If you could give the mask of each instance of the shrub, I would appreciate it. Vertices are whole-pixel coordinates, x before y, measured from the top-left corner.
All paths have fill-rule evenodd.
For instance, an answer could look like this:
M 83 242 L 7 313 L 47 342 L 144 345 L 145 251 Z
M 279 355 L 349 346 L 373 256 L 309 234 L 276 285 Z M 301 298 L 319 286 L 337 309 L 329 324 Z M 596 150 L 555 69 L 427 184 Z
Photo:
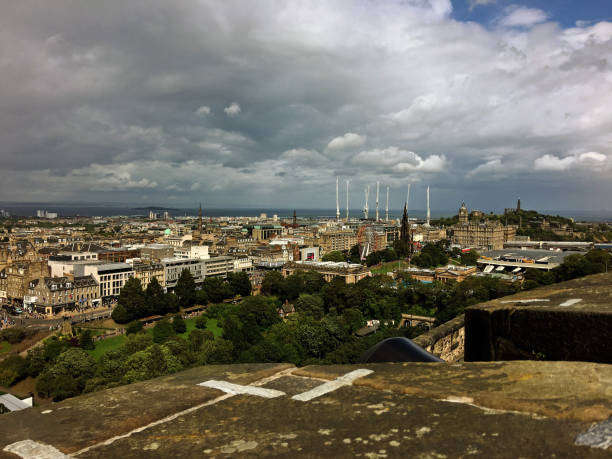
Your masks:
M 174 329 L 174 331 L 178 334 L 185 333 L 187 329 L 186 324 L 181 315 L 179 314 L 178 314 L 173 317 L 172 325 Z
M 95 347 L 92 336 L 92 331 L 88 329 L 85 329 L 80 333 L 79 338 L 79 347 L 83 349 L 90 350 L 94 349 Z
M 128 335 L 133 334 L 140 332 L 143 328 L 143 322 L 137 320 L 129 323 L 126 328 L 126 332 Z
M 167 320 L 159 320 L 155 325 L 153 329 L 153 341 L 158 344 L 162 343 L 171 337 L 175 335 L 175 330 L 172 324 Z
M 195 326 L 197 329 L 201 329 L 203 330 L 207 328 L 207 325 L 208 319 L 205 314 L 197 317 L 195 322 Z
M 130 321 L 131 317 L 127 310 L 122 304 L 118 304 L 114 309 L 111 315 L 112 319 L 116 322 L 120 324 L 126 323 Z
M 0 362 L 0 385 L 6 386 L 10 386 L 27 376 L 27 364 L 25 359 L 16 355 L 15 356 L 11 356 Z
M 26 336 L 26 330 L 22 328 L 18 327 L 11 327 L 13 328 L 8 328 L 0 332 L 0 340 L 4 340 L 12 344 L 17 344 L 24 340 Z

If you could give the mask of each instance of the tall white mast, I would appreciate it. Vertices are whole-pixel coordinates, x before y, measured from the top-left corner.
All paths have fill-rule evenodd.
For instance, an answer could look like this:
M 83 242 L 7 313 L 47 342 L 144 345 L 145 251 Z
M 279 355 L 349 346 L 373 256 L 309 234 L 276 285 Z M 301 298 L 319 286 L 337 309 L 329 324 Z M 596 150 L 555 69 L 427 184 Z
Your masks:
M 389 219 L 389 185 L 387 185 L 386 192 L 387 190 L 386 199 L 385 219 L 388 223 Z
M 346 219 L 348 223 L 349 217 L 349 186 L 350 180 L 347 179 L 346 182 Z
M 406 204 L 405 202 L 406 206 L 407 207 L 408 207 L 410 194 L 410 190 L 411 184 L 409 184 L 407 185 L 407 189 Z
M 426 225 L 429 226 L 430 226 L 430 216 L 431 218 L 430 211 L 430 194 L 429 185 L 427 188 L 427 208 Z
M 377 181 L 376 184 L 376 221 L 379 221 L 379 181 Z
M 364 190 L 365 196 L 364 216 L 364 217 L 367 221 L 368 217 L 368 214 L 369 210 L 368 206 L 368 202 L 370 187 L 371 186 L 367 185 Z
M 339 195 L 339 178 L 337 175 L 336 180 L 336 217 L 337 223 L 340 219 L 340 214 Z

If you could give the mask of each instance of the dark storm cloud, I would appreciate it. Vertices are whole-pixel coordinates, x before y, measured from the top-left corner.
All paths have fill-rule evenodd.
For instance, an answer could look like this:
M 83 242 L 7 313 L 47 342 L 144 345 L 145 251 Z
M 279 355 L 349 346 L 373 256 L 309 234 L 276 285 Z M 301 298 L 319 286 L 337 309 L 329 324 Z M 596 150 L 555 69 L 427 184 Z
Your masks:
M 506 11 L 490 29 L 452 20 L 449 0 L 326 2 L 206 2 L 128 2 L 26 1 L 5 4 L 0 22 L 0 127 L 3 173 L 0 190 L 4 199 L 106 199 L 186 204 L 204 198 L 211 205 L 333 206 L 336 174 L 352 180 L 353 202 L 360 202 L 363 185 L 377 181 L 391 185 L 393 200 L 402 200 L 406 183 L 431 184 L 440 200 L 454 203 L 458 195 L 478 196 L 475 205 L 503 207 L 513 189 L 539 206 L 550 208 L 590 200 L 592 207 L 601 207 L 610 188 L 608 157 L 610 153 L 612 24 L 606 22 L 563 30 L 535 9 Z M 542 190 L 541 183 L 565 183 L 573 201 Z

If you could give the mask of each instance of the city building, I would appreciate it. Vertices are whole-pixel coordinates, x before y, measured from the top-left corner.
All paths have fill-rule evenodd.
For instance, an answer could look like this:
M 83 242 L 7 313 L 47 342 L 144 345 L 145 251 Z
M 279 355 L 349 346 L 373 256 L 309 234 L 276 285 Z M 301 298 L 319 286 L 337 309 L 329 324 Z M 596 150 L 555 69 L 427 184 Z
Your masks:
M 254 266 L 251 258 L 247 257 L 237 257 L 232 259 L 234 264 L 233 269 L 234 272 L 250 272 L 254 270 Z
M 161 260 L 165 258 L 170 258 L 174 256 L 174 252 L 175 248 L 171 245 L 165 244 L 150 244 L 146 245 L 140 249 L 140 258 L 147 260 L 155 261 L 159 262 Z
M 356 264 L 343 262 L 323 262 L 299 261 L 286 263 L 282 268 L 282 275 L 286 277 L 298 271 L 316 271 L 323 275 L 324 279 L 329 282 L 335 278 L 342 278 L 346 284 L 351 284 L 356 283 L 362 279 L 371 275 L 370 269 L 360 264 Z
M 319 244 L 323 253 L 324 254 L 333 251 L 348 251 L 355 245 L 358 243 L 357 233 L 350 229 L 340 229 L 336 230 L 330 230 L 319 233 Z
M 202 283 L 204 279 L 206 270 L 204 264 L 204 260 L 196 259 L 169 258 L 161 260 L 164 270 L 165 288 L 170 289 L 174 288 L 182 272 L 186 269 L 190 272 L 196 283 Z
M 118 248 L 108 248 L 98 252 L 98 259 L 107 263 L 125 263 L 129 259 L 136 258 L 140 258 L 140 249 L 133 249 L 122 247 Z
M 178 258 L 189 259 L 206 259 L 210 258 L 209 251 L 209 247 L 206 245 L 183 245 L 185 246 L 174 248 L 174 257 Z
M 258 241 L 266 240 L 275 237 L 281 236 L 283 233 L 283 226 L 276 224 L 262 224 L 253 226 L 251 235 Z
M 153 278 L 156 278 L 162 287 L 165 287 L 165 278 L 164 276 L 165 272 L 164 267 L 161 263 L 155 262 L 148 263 L 140 262 L 134 262 L 132 265 L 134 273 L 134 278 L 139 279 L 141 283 L 142 288 L 145 290 Z
M 204 277 L 221 277 L 226 278 L 229 273 L 234 272 L 234 258 L 229 256 L 219 256 L 217 257 L 213 257 L 203 260 L 199 260 L 203 263 L 204 269 Z
M 459 222 L 449 229 L 452 243 L 465 247 L 483 248 L 489 250 L 495 250 L 502 249 L 505 242 L 509 240 L 513 240 L 516 234 L 516 227 L 512 226 L 503 226 L 499 221 L 495 220 L 491 221 L 487 220 L 483 221 L 470 221 L 468 210 L 464 202 L 458 212 Z
M 5 299 L 10 302 L 22 303 L 24 298 L 27 293 L 29 282 L 35 279 L 49 275 L 49 269 L 46 262 L 42 261 L 38 262 L 20 262 L 9 265 L 4 270 L 4 279 L 2 288 L 0 288 L 5 294 Z
M 30 281 L 27 294 L 24 298 L 24 307 L 28 307 L 35 312 L 43 314 L 56 314 L 67 311 L 71 311 L 77 308 L 84 308 L 91 307 L 98 304 L 100 296 L 99 285 L 92 275 L 77 277 L 46 277 Z
M 74 278 L 78 277 L 92 275 L 99 284 L 100 296 L 103 301 L 111 297 L 115 297 L 119 296 L 121 290 L 129 278 L 134 277 L 134 269 L 130 264 L 124 263 L 106 263 L 102 264 L 80 264 L 74 265 Z
M 404 268 L 399 271 L 409 274 L 414 279 L 426 283 L 430 283 L 437 281 L 444 283 L 450 281 L 461 282 L 471 275 L 475 275 L 478 271 L 475 266 L 463 266 L 449 265 L 444 267 L 440 267 L 433 269 L 427 269 L 416 267 Z

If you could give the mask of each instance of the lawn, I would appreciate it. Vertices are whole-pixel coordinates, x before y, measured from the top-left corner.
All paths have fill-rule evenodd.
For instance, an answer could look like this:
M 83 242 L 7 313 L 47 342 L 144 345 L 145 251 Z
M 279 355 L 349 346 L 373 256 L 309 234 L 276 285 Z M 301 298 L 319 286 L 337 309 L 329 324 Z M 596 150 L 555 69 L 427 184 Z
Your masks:
M 96 342 L 96 346 L 95 349 L 88 351 L 92 356 L 98 359 L 104 354 L 109 351 L 119 348 L 127 339 L 126 335 L 121 335 Z M 217 319 L 209 319 L 207 323 L 207 329 L 213 333 L 216 338 L 222 335 L 222 329 L 218 326 Z M 187 328 L 187 332 L 177 335 L 186 339 L 191 331 L 196 328 L 195 325 L 196 318 L 185 319 L 185 321 Z M 149 334 L 152 334 L 153 328 L 149 328 L 144 331 Z
M 3 354 L 10 352 L 12 346 L 11 345 L 11 344 L 6 341 L 1 341 L 0 344 L 0 355 Z
M 373 274 L 385 274 L 394 270 L 395 270 L 400 266 L 404 267 L 408 267 L 408 261 L 393 261 L 384 263 L 377 267 L 372 269 L 371 270 Z

